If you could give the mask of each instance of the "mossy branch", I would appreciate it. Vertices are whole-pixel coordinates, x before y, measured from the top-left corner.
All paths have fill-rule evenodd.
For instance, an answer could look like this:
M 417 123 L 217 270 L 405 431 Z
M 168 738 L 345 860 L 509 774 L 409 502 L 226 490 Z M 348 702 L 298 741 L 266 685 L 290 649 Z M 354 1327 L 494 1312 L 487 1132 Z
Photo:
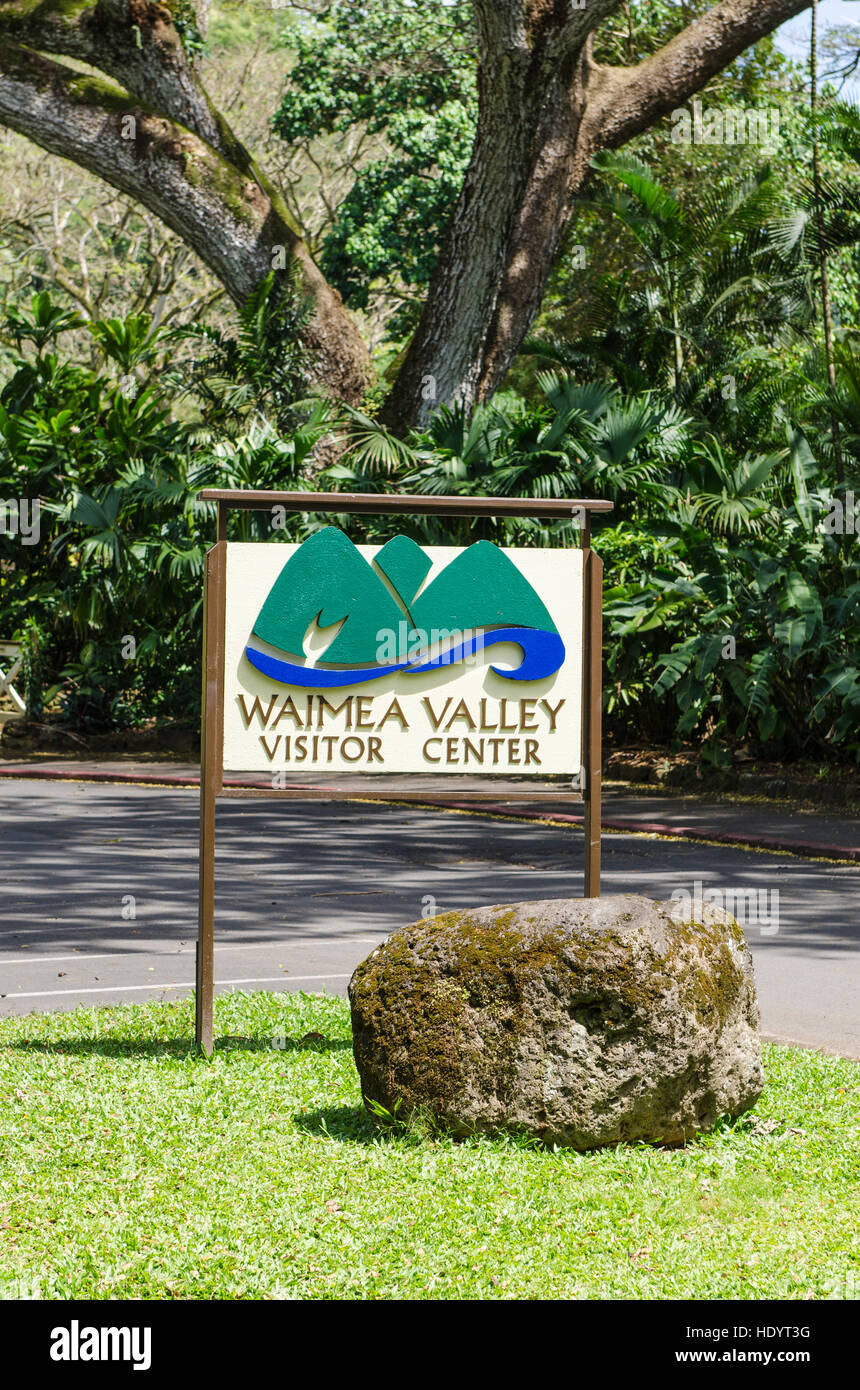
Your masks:
M 367 384 L 367 354 L 356 329 L 280 208 L 279 202 L 257 177 L 250 159 L 247 168 L 239 168 L 198 134 L 111 81 L 77 72 L 25 47 L 0 41 L 0 121 L 50 151 L 90 170 L 155 213 L 195 251 L 219 279 L 238 305 L 273 271 L 288 276 L 295 266 L 303 289 L 315 307 L 307 328 L 307 344 L 315 359 L 315 379 L 329 392 L 349 401 L 359 400 Z

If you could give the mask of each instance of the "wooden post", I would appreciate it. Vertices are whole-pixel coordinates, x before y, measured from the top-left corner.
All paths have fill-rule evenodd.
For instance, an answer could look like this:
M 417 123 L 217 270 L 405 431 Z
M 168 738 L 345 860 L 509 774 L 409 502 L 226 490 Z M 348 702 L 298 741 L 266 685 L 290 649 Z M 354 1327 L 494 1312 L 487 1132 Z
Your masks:
M 223 694 L 226 582 L 226 542 L 221 540 L 207 553 L 204 595 L 201 742 L 199 879 L 198 909 L 199 913 L 196 964 L 195 1042 L 206 1056 L 211 1056 L 214 1048 L 213 1019 L 214 975 L 214 887 L 216 804 L 223 782 Z
M 589 547 L 584 553 L 583 596 L 584 611 L 583 692 L 582 710 L 583 726 L 583 742 L 585 861 L 584 897 L 599 897 L 601 892 L 602 742 L 602 585 L 603 566 L 601 558 Z

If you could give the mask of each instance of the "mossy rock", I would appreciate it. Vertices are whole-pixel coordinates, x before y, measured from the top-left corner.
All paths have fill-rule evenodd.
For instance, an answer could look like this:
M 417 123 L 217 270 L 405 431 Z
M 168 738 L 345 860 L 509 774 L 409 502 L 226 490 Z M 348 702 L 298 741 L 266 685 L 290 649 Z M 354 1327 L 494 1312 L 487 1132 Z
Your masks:
M 441 915 L 398 930 L 357 967 L 349 986 L 356 1063 L 365 1099 L 403 1117 L 415 1111 L 429 1112 L 456 1134 L 526 1132 L 548 1143 L 584 1149 L 637 1140 L 678 1143 L 712 1127 L 721 1115 L 737 1116 L 753 1104 L 764 1086 L 751 955 L 740 926 L 727 913 L 705 904 L 699 921 L 685 920 L 677 903 L 658 903 L 635 894 L 594 899 L 564 899 L 504 905 Z

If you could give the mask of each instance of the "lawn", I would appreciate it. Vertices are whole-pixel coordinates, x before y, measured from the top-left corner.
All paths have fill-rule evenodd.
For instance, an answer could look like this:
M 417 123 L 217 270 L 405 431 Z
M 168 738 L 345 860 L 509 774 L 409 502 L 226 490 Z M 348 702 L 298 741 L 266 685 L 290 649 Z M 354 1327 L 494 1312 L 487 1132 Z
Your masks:
M 682 1149 L 622 1148 L 583 1155 L 545 1151 L 511 1140 L 457 1142 L 420 1131 L 382 1131 L 363 1111 L 350 1047 L 348 1006 L 342 999 L 284 994 L 236 995 L 217 1000 L 218 1050 L 210 1063 L 191 1054 L 191 1003 L 97 1009 L 0 1020 L 0 1296 L 55 1298 L 816 1298 L 860 1296 L 860 1245 L 856 1231 L 859 1065 L 797 1049 L 766 1048 L 767 1088 L 753 1112 Z

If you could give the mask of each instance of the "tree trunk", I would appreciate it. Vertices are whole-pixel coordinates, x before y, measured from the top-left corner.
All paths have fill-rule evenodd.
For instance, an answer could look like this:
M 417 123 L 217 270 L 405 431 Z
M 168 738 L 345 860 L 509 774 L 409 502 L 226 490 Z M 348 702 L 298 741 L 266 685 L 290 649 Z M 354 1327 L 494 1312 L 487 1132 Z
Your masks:
M 569 43 L 559 23 L 526 23 L 519 3 L 478 0 L 480 63 L 478 78 L 479 117 L 471 162 L 430 284 L 426 305 L 384 412 L 393 427 L 424 421 L 439 402 L 461 401 L 468 407 L 492 394 L 505 374 L 539 306 L 570 212 L 572 192 L 584 182 L 592 150 L 583 135 L 583 116 L 590 65 L 586 53 L 589 28 L 618 6 L 618 0 L 592 0 L 578 45 Z M 501 32 L 500 13 L 507 10 L 511 24 Z
M 689 99 L 746 47 L 810 4 L 808 0 L 724 0 L 649 59 L 627 69 L 596 65 L 591 56 L 591 32 L 620 4 L 590 0 L 578 23 L 568 3 L 522 5 L 512 0 L 475 0 L 479 22 L 486 9 L 524 16 L 520 29 L 478 23 L 481 42 L 479 81 L 479 122 L 472 159 L 430 287 L 425 308 L 385 408 L 385 418 L 394 429 L 425 422 L 437 403 L 457 400 L 471 406 L 491 395 L 501 384 L 541 303 L 559 244 L 568 224 L 573 200 L 587 178 L 591 156 L 601 148 L 619 146 Z
M 506 60 L 504 73 L 481 72 L 482 108 L 473 158 L 428 294 L 428 310 L 422 318 L 388 406 L 391 417 L 414 418 L 413 402 L 418 398 L 428 412 L 435 402 L 457 399 L 469 405 L 490 393 L 503 375 L 526 327 L 537 311 L 568 218 L 569 190 L 585 176 L 589 158 L 580 148 L 577 88 L 565 66 L 555 71 L 537 60 Z M 496 134 L 503 127 L 511 136 L 503 145 Z

